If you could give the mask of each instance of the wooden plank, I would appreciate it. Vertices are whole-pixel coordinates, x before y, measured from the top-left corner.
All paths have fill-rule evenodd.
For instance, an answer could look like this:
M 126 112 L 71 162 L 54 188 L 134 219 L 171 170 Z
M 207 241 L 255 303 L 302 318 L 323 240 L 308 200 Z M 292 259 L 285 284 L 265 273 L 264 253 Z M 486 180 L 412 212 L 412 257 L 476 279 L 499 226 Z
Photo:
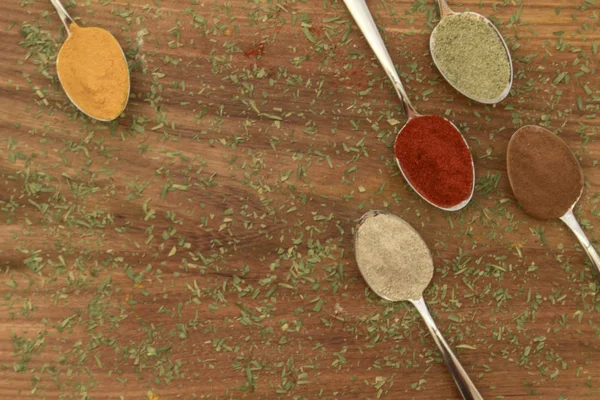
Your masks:
M 450 214 L 434 210 L 410 191 L 394 165 L 391 144 L 405 118 L 390 85 L 341 1 L 82 1 L 69 10 L 89 26 L 102 26 L 113 32 L 124 46 L 132 65 L 132 97 L 125 115 L 112 126 L 93 123 L 76 113 L 57 84 L 54 58 L 61 41 L 61 26 L 48 1 L 7 1 L 1 2 L 0 115 L 0 222 L 0 399 L 48 398 L 141 399 L 154 392 L 159 399 L 317 399 L 457 399 L 459 395 L 419 317 L 408 305 L 383 303 L 367 292 L 353 259 L 352 236 L 355 220 L 369 209 L 388 208 L 418 228 L 435 253 L 436 273 L 426 299 L 440 327 L 486 398 L 598 399 L 599 306 L 595 278 L 583 251 L 561 222 L 540 222 L 523 215 L 512 195 L 505 172 L 506 143 L 521 125 L 547 123 L 578 153 L 588 184 L 578 213 L 592 239 L 597 240 L 598 146 L 598 5 L 588 0 L 503 1 L 471 0 L 451 4 L 457 11 L 470 9 L 495 18 L 513 51 L 516 79 L 511 97 L 493 108 L 470 103 L 439 78 L 428 54 L 429 33 L 437 11 L 425 0 L 368 1 L 416 106 L 423 113 L 446 113 L 470 139 L 480 184 L 472 205 L 462 213 Z M 568 78 L 553 82 L 564 71 Z

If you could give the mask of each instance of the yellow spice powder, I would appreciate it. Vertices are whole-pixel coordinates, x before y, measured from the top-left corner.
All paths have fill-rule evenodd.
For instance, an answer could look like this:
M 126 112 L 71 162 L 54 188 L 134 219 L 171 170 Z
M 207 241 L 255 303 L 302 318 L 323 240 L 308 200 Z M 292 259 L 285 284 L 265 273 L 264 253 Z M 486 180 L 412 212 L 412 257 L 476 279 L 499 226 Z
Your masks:
M 71 33 L 61 48 L 58 57 L 57 68 L 58 76 L 65 91 L 73 102 L 85 113 L 93 118 L 101 120 L 112 120 L 118 117 L 123 111 L 128 100 L 130 83 L 127 63 L 118 41 L 106 30 L 99 28 L 83 28 L 73 22 L 70 26 Z

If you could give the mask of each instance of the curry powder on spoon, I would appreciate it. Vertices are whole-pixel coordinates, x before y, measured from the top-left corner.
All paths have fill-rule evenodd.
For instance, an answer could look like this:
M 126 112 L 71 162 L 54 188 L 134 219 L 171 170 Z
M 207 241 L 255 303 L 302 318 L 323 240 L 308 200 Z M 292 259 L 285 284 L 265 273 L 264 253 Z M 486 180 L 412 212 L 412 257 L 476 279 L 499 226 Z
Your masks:
M 93 118 L 104 121 L 109 121 L 115 119 L 124 111 L 129 95 L 130 81 L 127 63 L 122 50 L 118 42 L 110 32 L 100 28 L 83 28 L 73 22 L 70 26 L 70 34 L 60 50 L 57 63 L 57 70 L 60 81 L 65 91 L 73 103 L 83 112 Z

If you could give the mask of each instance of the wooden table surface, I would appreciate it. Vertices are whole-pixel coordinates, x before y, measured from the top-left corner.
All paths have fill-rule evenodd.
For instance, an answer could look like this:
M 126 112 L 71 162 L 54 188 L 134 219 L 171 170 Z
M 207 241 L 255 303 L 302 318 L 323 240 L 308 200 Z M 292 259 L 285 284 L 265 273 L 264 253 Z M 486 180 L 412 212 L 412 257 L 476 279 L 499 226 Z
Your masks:
M 419 230 L 435 254 L 436 272 L 425 297 L 441 330 L 486 399 L 600 399 L 600 302 L 596 277 L 582 249 L 560 221 L 541 222 L 523 215 L 510 190 L 505 163 L 507 141 L 519 126 L 541 123 L 559 134 L 579 157 L 586 177 L 586 189 L 577 213 L 592 241 L 598 238 L 600 181 L 597 113 L 600 107 L 600 81 L 597 74 L 600 6 L 595 0 L 468 0 L 450 3 L 457 10 L 471 9 L 494 19 L 512 49 L 516 77 L 511 95 L 495 108 L 469 102 L 441 80 L 428 55 L 428 38 L 438 14 L 432 0 L 368 1 L 415 105 L 423 113 L 442 113 L 455 122 L 469 140 L 476 162 L 478 185 L 471 206 L 456 214 L 437 211 L 417 197 L 398 174 L 391 147 L 405 117 L 385 76 L 341 1 L 70 0 L 68 10 L 85 25 L 107 27 L 125 47 L 132 71 L 132 95 L 126 113 L 114 124 L 95 123 L 76 112 L 57 83 L 54 60 L 65 33 L 48 0 L 3 0 L 0 5 L 1 47 L 0 146 L 0 399 L 456 399 L 460 397 L 422 321 L 411 305 L 382 302 L 366 289 L 353 258 L 353 225 L 369 209 L 386 209 L 403 217 Z

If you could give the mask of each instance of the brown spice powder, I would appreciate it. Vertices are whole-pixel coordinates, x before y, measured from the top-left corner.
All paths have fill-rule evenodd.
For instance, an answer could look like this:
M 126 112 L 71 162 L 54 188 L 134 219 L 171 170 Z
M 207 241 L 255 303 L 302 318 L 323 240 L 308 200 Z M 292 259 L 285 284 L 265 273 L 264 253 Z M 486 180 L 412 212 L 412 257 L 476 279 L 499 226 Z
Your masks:
M 584 185 L 584 179 L 581 169 L 577 160 L 566 144 L 558 137 L 546 129 L 536 126 L 527 126 L 518 130 L 512 137 L 508 145 L 507 158 L 507 166 L 509 179 L 516 198 L 527 213 L 539 219 L 551 219 L 560 218 L 573 206 L 580 196 Z

